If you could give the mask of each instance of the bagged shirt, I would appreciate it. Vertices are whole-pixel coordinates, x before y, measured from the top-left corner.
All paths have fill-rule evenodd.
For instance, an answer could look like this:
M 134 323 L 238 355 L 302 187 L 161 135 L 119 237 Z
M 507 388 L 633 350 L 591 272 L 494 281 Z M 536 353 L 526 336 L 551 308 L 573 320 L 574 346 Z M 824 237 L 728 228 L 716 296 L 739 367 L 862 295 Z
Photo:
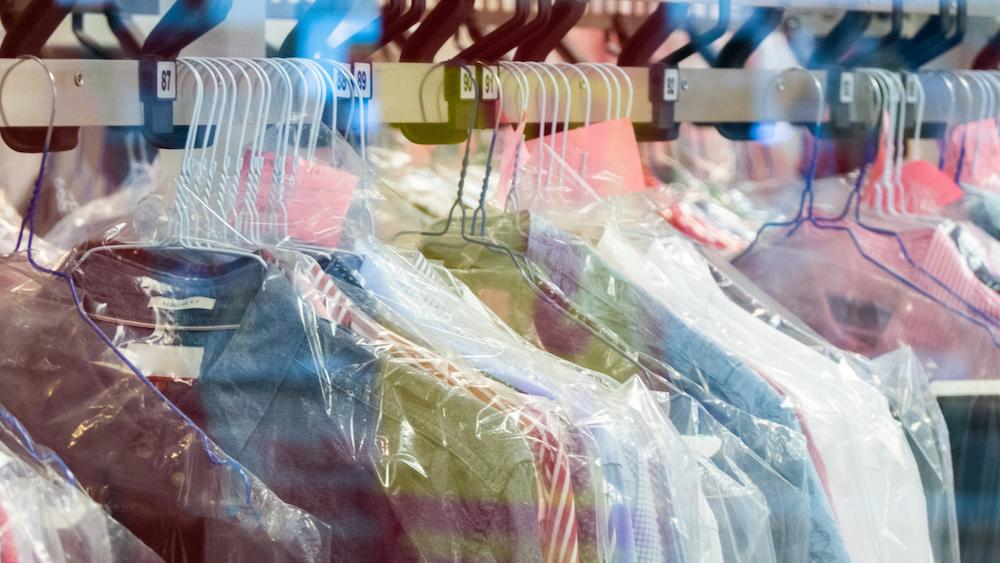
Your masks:
M 0 387 L 0 400 L 35 439 L 54 450 L 71 470 L 82 487 L 116 519 L 166 561 L 323 561 L 328 557 L 329 532 L 326 526 L 301 510 L 284 503 L 249 472 L 221 450 L 132 371 L 82 319 L 63 280 L 33 270 L 21 256 L 0 262 L 1 278 L 14 283 L 0 292 L 0 308 L 10 315 L 9 322 L 0 324 L 0 337 L 4 343 L 0 365 L 4 385 Z

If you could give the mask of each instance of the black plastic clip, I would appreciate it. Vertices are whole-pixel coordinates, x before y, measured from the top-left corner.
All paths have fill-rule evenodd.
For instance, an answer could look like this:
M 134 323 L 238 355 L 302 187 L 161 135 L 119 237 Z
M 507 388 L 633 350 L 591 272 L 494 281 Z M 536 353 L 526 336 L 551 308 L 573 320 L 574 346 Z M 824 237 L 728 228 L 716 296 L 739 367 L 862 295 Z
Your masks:
M 856 113 L 856 75 L 852 70 L 837 68 L 831 68 L 827 70 L 826 101 L 829 112 L 828 121 L 820 125 L 819 134 L 820 138 L 848 138 L 863 139 L 870 128 L 863 121 L 859 122 Z M 811 126 L 815 123 L 801 123 L 801 125 Z
M 177 65 L 176 60 L 163 60 L 153 57 L 144 57 L 139 60 L 139 94 L 143 107 L 143 122 L 147 130 L 157 136 L 173 132 L 173 108 L 177 95 Z
M 662 62 L 649 65 L 649 99 L 652 109 L 651 124 L 634 124 L 637 140 L 642 141 L 662 141 L 675 140 L 679 134 L 679 125 L 675 120 L 675 105 L 679 97 L 682 86 L 679 70 Z
M 465 140 L 470 124 L 474 123 L 475 128 L 493 128 L 496 124 L 496 100 L 486 100 L 482 94 L 484 83 L 484 75 L 492 75 L 488 71 L 484 73 L 480 66 L 455 62 L 448 62 L 443 68 L 443 93 L 447 107 L 447 124 L 403 124 L 399 127 L 410 141 L 419 144 L 453 144 Z

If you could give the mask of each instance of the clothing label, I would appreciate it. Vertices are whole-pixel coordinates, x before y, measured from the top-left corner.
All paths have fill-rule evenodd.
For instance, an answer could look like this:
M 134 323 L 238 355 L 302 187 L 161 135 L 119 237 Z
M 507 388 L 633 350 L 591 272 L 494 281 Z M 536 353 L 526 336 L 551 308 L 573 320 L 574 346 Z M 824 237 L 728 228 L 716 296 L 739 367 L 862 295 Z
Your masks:
M 721 449 L 722 443 L 720 438 L 713 436 L 705 436 L 697 435 L 695 436 L 682 436 L 683 440 L 689 448 L 703 458 L 711 458 Z
M 170 298 L 166 297 L 155 296 L 150 298 L 148 308 L 170 310 L 174 311 L 195 309 L 210 310 L 214 309 L 216 300 L 212 298 L 197 296 L 180 299 Z
M 184 379 L 195 379 L 199 377 L 205 349 L 200 347 L 162 345 L 143 342 L 133 342 L 119 348 L 123 354 L 145 374 L 153 374 Z

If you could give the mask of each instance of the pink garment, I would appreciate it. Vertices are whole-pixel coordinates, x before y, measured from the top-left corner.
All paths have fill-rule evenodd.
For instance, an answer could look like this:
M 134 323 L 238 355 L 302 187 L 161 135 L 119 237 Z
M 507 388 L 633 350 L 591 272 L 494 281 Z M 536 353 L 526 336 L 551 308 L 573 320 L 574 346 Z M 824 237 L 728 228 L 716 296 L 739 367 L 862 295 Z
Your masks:
M 913 346 L 934 379 L 1000 378 L 1000 352 L 987 330 L 959 316 L 910 288 L 863 258 L 845 232 L 822 230 L 806 222 L 793 236 L 786 238 L 783 233 L 773 233 L 737 262 L 737 267 L 815 330 L 838 347 L 871 356 L 878 356 L 905 345 Z M 1000 314 L 1000 297 L 979 282 L 964 264 L 946 231 L 939 229 L 913 229 L 900 235 L 913 260 L 945 282 L 958 293 L 990 314 Z M 908 264 L 892 238 L 872 233 L 853 223 L 846 222 L 868 255 L 941 301 L 967 312 L 967 308 Z
M 961 181 L 984 188 L 1000 189 L 1000 171 L 997 167 L 997 163 L 1000 158 L 1000 135 L 996 119 L 987 119 L 956 126 L 949 132 L 945 154 L 945 172 L 951 177 L 955 179 L 960 161 L 962 168 Z M 964 143 L 964 158 L 962 153 Z
M 544 177 L 545 185 L 537 188 L 555 189 L 573 192 L 579 189 L 586 191 L 588 197 L 595 194 L 599 197 L 644 191 L 646 187 L 642 164 L 633 126 L 628 119 L 617 119 L 596 123 L 524 142 L 522 154 L 519 158 L 519 166 L 528 168 L 518 171 L 530 181 L 536 168 L 553 171 L 550 175 Z M 503 194 L 509 188 L 518 136 L 516 131 L 510 141 L 505 143 L 502 159 L 500 187 Z M 581 194 L 568 193 L 564 197 L 572 201 L 578 200 Z
M 256 199 L 256 209 L 261 215 L 259 220 L 263 225 L 273 222 L 284 223 L 287 219 L 289 236 L 297 240 L 334 249 L 338 245 L 344 220 L 358 182 L 357 176 L 343 170 L 303 159 L 293 168 L 291 158 L 286 159 L 286 185 L 283 198 L 284 209 L 273 206 L 268 200 L 271 193 L 275 169 L 275 153 L 266 153 L 264 157 Z M 239 209 L 244 210 L 248 191 L 249 157 L 240 176 Z

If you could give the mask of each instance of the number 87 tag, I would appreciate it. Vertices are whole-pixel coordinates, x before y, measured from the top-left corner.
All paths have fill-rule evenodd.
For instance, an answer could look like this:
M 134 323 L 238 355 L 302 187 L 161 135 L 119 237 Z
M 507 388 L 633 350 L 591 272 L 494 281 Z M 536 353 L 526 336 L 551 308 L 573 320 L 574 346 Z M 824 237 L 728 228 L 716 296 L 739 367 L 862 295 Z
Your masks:
M 177 78 L 177 66 L 175 61 L 157 61 L 156 70 L 156 98 L 159 100 L 176 100 L 177 96 L 177 90 L 176 86 Z

